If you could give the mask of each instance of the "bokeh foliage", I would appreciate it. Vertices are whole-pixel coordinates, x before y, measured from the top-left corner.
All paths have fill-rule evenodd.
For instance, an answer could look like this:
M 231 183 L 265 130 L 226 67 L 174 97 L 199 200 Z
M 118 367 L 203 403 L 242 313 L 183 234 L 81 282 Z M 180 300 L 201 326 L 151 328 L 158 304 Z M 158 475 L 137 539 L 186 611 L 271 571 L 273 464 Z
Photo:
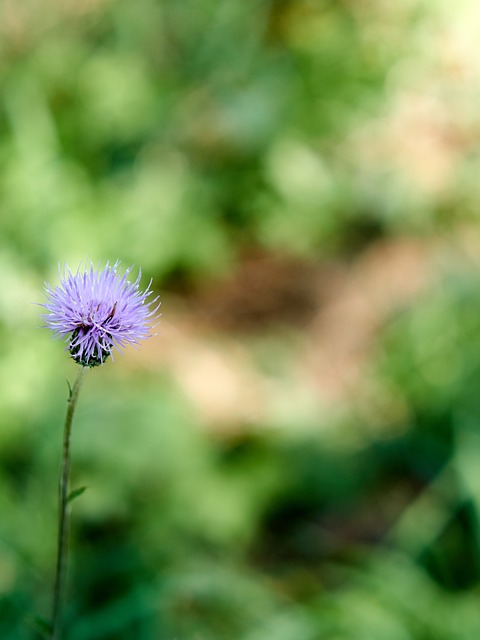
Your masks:
M 249 385 L 270 398 L 267 411 L 224 415 L 220 431 L 200 414 L 162 354 L 171 333 L 89 375 L 74 426 L 74 483 L 88 488 L 74 505 L 69 640 L 265 640 L 472 640 L 480 634 L 480 483 L 479 384 L 480 341 L 478 188 L 478 8 L 473 0 L 404 1 L 302 0 L 87 0 L 71 3 L 56 0 L 0 1 L 0 410 L 0 637 L 10 640 L 41 638 L 37 616 L 48 617 L 56 531 L 55 483 L 66 394 L 65 377 L 74 377 L 65 353 L 36 327 L 43 279 L 55 282 L 58 264 L 117 259 L 139 265 L 165 297 L 164 323 L 189 320 L 192 333 L 211 352 L 230 340 L 259 370 Z M 374 331 L 362 344 L 361 376 L 332 406 L 324 386 L 299 374 L 312 368 L 307 353 L 317 345 L 316 322 L 335 297 L 323 281 L 335 264 L 356 291 L 372 248 L 403 246 L 408 237 L 422 258 L 399 278 L 422 281 L 413 294 L 387 304 L 388 291 L 371 303 Z M 193 303 L 213 281 L 231 292 L 246 255 L 288 265 L 273 280 L 288 288 L 287 305 L 277 304 L 248 272 L 242 302 L 256 310 L 247 323 L 243 306 L 223 315 L 220 301 L 211 327 Z M 207 386 L 223 395 L 223 381 L 213 375 Z M 389 251 L 376 268 L 388 271 Z M 346 320 L 354 329 L 363 319 L 353 315 Z

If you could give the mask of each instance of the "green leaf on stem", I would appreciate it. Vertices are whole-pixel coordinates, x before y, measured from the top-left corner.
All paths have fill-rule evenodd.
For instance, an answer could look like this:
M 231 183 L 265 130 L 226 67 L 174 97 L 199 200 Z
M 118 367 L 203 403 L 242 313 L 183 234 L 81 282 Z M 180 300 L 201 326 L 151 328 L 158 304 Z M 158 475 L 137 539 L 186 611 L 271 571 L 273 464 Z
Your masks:
M 83 486 L 76 489 L 72 490 L 68 496 L 67 500 L 67 504 L 71 502 L 75 499 L 77 498 L 84 493 L 87 487 Z

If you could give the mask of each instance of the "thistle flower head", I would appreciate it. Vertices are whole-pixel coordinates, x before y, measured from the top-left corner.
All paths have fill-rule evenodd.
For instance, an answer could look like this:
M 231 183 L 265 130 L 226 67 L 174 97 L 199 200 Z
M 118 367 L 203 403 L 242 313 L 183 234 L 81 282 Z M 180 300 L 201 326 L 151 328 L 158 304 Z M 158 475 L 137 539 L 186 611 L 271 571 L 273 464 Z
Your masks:
M 134 282 L 127 279 L 132 268 L 127 269 L 123 275 L 118 273 L 119 261 L 112 265 L 107 263 L 104 269 L 94 269 L 93 264 L 87 265 L 83 271 L 79 270 L 73 275 L 66 265 L 59 285 L 54 287 L 44 284 L 48 302 L 42 305 L 49 313 L 41 314 L 47 327 L 51 329 L 57 338 L 66 338 L 68 342 L 66 348 L 75 362 L 82 365 L 91 367 L 103 364 L 114 349 L 118 350 L 130 344 L 136 344 L 149 335 L 152 321 L 159 306 L 152 308 L 158 298 L 148 301 L 151 294 L 151 281 L 144 292 L 139 289 L 141 270 Z

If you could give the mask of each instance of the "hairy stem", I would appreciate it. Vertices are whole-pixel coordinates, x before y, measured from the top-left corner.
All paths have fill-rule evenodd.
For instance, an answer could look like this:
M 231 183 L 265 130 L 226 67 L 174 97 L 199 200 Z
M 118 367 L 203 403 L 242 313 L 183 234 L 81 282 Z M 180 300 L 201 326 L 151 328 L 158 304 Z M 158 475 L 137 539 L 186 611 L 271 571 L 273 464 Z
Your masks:
M 73 418 L 80 390 L 87 368 L 81 365 L 67 401 L 67 409 L 63 437 L 63 445 L 59 486 L 59 507 L 58 530 L 58 539 L 55 580 L 53 600 L 52 640 L 62 640 L 62 625 L 63 607 L 65 596 L 65 590 L 68 548 L 68 534 L 69 524 L 68 511 L 70 475 L 70 443 Z

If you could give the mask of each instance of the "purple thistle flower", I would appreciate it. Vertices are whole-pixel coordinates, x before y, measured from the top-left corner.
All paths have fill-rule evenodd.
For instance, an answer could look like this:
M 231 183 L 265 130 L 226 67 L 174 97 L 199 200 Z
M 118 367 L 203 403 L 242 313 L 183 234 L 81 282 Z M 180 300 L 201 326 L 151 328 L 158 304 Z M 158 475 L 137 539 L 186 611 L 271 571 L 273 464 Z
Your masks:
M 56 338 L 68 337 L 68 344 L 66 348 L 75 362 L 84 366 L 93 367 L 104 363 L 114 348 L 118 350 L 130 344 L 137 344 L 143 339 L 149 336 L 151 325 L 159 306 L 150 308 L 159 299 L 147 300 L 152 294 L 150 282 L 145 291 L 139 291 L 141 269 L 135 281 L 131 282 L 127 279 L 132 267 L 126 270 L 122 277 L 118 273 L 119 260 L 111 267 L 108 262 L 103 270 L 94 270 L 93 264 L 86 265 L 83 272 L 79 269 L 74 276 L 66 265 L 64 275 L 60 279 L 60 285 L 53 288 L 46 283 L 45 288 L 48 300 L 42 306 L 49 311 L 42 315 L 47 327 L 52 330 Z

